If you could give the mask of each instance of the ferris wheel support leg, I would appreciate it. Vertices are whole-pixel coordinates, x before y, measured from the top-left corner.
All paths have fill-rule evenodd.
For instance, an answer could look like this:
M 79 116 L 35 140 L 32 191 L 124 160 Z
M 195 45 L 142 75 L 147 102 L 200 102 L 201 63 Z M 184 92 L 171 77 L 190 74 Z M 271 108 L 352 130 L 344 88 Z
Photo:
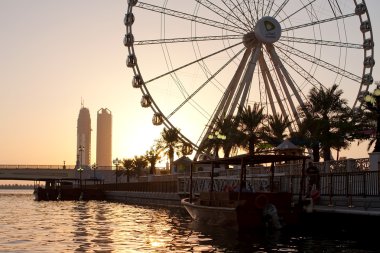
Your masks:
M 263 57 L 262 58 L 260 64 L 260 66 L 263 72 L 263 76 L 265 75 L 268 80 L 269 80 L 270 86 L 276 98 L 276 101 L 282 101 L 282 100 L 279 93 L 274 81 L 272 77 L 269 73 L 269 69 Z M 285 107 L 284 107 L 283 103 L 278 103 L 282 114 L 285 115 L 287 115 Z M 273 108 L 275 107 L 274 102 L 272 102 L 271 107 Z M 268 95 L 271 94 L 271 91 L 268 87 Z M 290 126 L 290 131 L 292 132 L 293 130 L 292 126 Z M 272 108 L 273 115 L 275 115 L 275 110 L 274 112 Z
M 287 83 L 292 90 L 298 101 L 301 107 L 303 106 L 303 102 L 295 88 L 293 83 L 288 73 L 285 68 L 282 64 L 279 57 L 275 51 L 273 45 L 267 45 L 267 48 L 270 54 L 271 58 L 274 63 L 274 66 L 281 83 L 283 91 L 285 92 L 287 99 L 289 102 L 289 106 L 291 107 L 293 115 L 292 115 L 298 124 L 300 125 L 300 120 L 298 116 L 297 110 L 291 96 L 287 86 Z

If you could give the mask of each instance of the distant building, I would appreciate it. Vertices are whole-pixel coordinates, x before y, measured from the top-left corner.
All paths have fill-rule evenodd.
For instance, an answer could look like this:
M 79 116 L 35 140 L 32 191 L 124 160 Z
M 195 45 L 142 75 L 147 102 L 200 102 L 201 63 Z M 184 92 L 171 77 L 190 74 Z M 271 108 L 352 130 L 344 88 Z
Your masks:
M 112 166 L 112 115 L 110 110 L 106 108 L 101 108 L 97 113 L 97 134 L 96 157 L 96 163 L 98 167 L 109 167 L 110 170 Z
M 89 109 L 84 107 L 82 103 L 77 122 L 77 155 L 76 159 L 77 161 L 77 165 L 88 166 L 90 166 L 91 152 L 91 121 Z

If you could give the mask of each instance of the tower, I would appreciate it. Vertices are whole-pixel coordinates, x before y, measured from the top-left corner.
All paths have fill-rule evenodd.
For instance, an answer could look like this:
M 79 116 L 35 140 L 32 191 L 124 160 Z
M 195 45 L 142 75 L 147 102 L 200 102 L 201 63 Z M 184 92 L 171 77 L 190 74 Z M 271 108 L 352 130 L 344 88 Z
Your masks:
M 112 115 L 110 110 L 106 108 L 101 108 L 97 113 L 97 135 L 96 156 L 96 160 L 97 166 L 102 167 L 106 166 L 110 168 L 112 167 Z
M 77 122 L 77 165 L 88 166 L 90 165 L 91 149 L 91 121 L 89 109 L 84 107 L 82 103 Z

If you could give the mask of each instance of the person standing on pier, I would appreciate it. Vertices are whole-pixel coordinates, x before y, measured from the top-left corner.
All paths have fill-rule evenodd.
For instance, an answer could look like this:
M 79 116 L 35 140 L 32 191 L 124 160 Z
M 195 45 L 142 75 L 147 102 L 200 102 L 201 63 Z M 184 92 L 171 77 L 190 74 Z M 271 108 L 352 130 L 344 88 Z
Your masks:
M 310 197 L 314 186 L 319 196 L 320 186 L 320 178 L 319 169 L 311 162 L 309 162 L 309 165 L 307 169 L 306 170 L 306 174 L 308 177 L 308 187 L 307 196 Z

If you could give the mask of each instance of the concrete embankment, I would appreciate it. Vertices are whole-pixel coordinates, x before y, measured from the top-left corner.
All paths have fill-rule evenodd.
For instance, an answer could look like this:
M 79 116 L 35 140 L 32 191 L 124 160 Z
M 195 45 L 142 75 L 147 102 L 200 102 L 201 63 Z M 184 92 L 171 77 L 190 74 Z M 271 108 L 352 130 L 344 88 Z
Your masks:
M 125 203 L 130 204 L 155 205 L 164 206 L 177 207 L 181 207 L 181 196 L 177 193 L 152 192 L 142 192 L 120 191 L 106 191 L 105 196 L 106 200 Z

